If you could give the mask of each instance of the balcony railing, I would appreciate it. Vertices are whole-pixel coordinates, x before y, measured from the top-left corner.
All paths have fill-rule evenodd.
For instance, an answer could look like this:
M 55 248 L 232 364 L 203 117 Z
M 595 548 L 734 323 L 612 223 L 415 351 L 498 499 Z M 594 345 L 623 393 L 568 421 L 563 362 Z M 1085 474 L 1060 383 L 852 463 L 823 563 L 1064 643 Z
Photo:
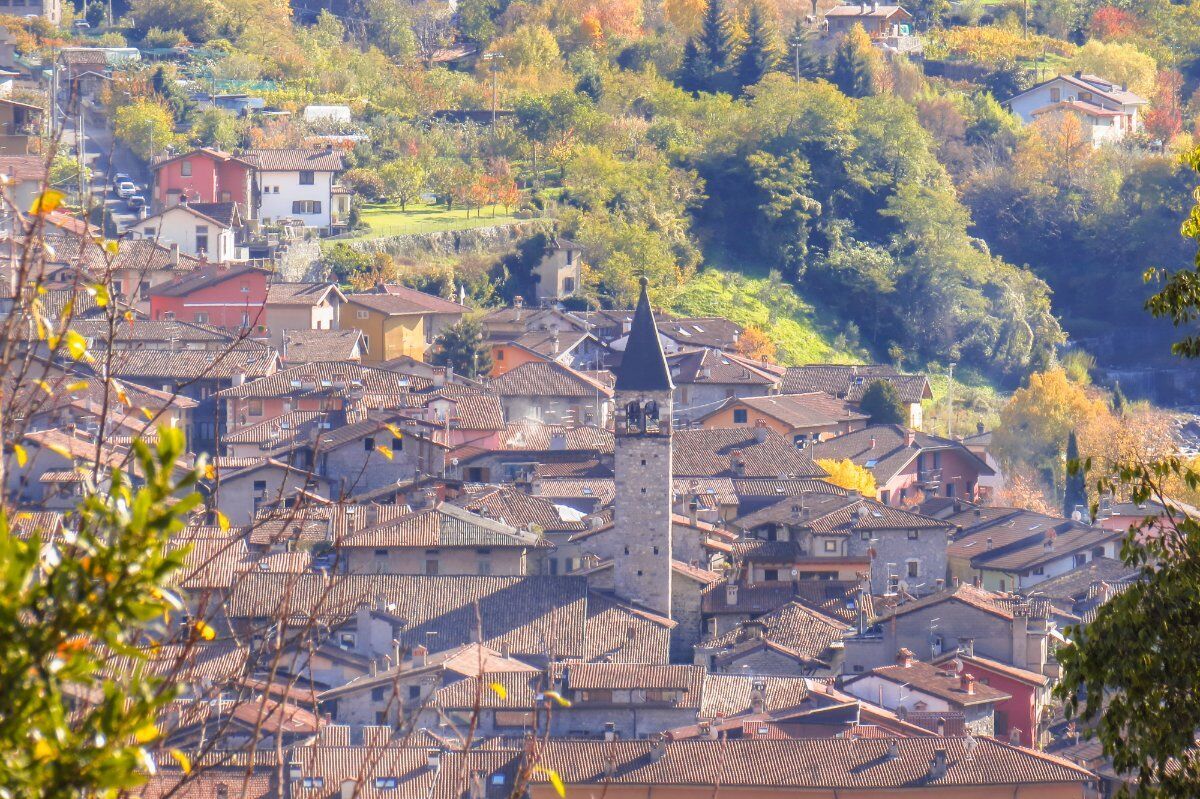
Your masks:
M 942 481 L 942 469 L 924 469 L 918 471 L 918 482 L 927 486 L 933 486 L 940 485 Z

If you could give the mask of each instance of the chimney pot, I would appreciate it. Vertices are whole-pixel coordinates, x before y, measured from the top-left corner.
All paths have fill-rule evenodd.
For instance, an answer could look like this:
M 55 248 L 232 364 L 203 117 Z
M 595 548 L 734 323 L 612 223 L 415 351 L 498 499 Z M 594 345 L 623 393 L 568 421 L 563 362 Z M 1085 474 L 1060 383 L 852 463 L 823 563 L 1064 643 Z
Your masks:
M 961 677 L 961 689 L 968 695 L 974 695 L 975 691 L 975 679 L 973 675 L 969 673 L 964 673 Z
M 427 764 L 430 769 L 436 771 L 439 769 L 441 761 L 441 749 L 434 747 L 432 747 L 427 750 Z

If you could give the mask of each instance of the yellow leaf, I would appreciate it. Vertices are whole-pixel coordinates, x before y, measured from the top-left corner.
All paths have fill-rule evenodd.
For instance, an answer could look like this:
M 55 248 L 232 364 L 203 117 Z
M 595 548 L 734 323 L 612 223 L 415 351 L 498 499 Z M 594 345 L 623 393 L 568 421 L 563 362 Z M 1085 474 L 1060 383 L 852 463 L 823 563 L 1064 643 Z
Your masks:
M 223 532 L 228 532 L 230 526 L 230 522 L 227 516 L 221 511 L 216 511 L 216 517 L 218 525 Z
M 215 480 L 217 475 L 215 464 L 209 463 L 204 466 L 204 477 L 209 480 Z
M 534 766 L 534 772 L 544 774 L 549 780 L 555 791 L 561 799 L 565 799 L 566 792 L 564 784 L 560 776 L 555 770 L 541 766 Z
M 85 380 L 81 380 L 70 384 L 65 389 L 67 393 L 72 393 L 79 391 L 86 390 L 89 386 L 89 382 Z
M 194 627 L 203 639 L 211 641 L 215 638 L 216 632 L 209 624 L 201 620 L 202 621 L 196 621 Z
M 88 289 L 89 294 L 94 296 L 97 306 L 104 307 L 108 304 L 110 297 L 107 287 L 101 283 L 91 285 Z
M 118 254 L 119 244 L 118 240 L 107 240 L 104 244 L 104 249 L 109 253 L 113 255 Z
M 126 321 L 132 324 L 135 319 L 135 313 L 131 310 L 127 310 L 123 316 Z
M 554 700 L 559 705 L 563 707 L 569 707 L 572 705 L 571 701 L 562 696 L 558 691 L 546 691 L 545 696 Z
M 143 407 L 139 409 L 139 410 L 148 421 L 153 421 L 155 417 L 155 413 L 147 408 Z
M 137 743 L 147 743 L 156 739 L 160 734 L 159 730 L 155 724 L 151 722 L 143 726 L 134 732 L 134 737 Z
M 177 749 L 171 749 L 169 752 L 172 758 L 176 760 L 184 774 L 189 774 L 191 771 L 191 760 L 185 753 Z
M 376 451 L 383 455 L 387 460 L 392 460 L 394 456 L 390 449 L 382 445 L 376 446 Z
M 34 757 L 38 760 L 48 760 L 54 756 L 54 751 L 48 742 L 44 738 L 39 738 L 36 742 L 34 748 Z
M 492 682 L 489 686 L 491 690 L 495 693 L 502 699 L 507 699 L 507 689 L 500 683 L 496 682 Z
M 52 388 L 46 381 L 38 378 L 35 382 L 47 395 L 53 395 L 54 393 Z
M 389 423 L 385 425 L 385 426 L 388 431 L 391 432 L 394 437 L 401 439 L 403 438 L 403 431 L 394 424 Z
M 23 446 L 18 444 L 13 444 L 13 450 L 18 466 L 23 468 L 26 464 L 28 459 L 27 452 Z
M 65 194 L 61 191 L 54 189 L 46 189 L 34 199 L 29 212 L 31 214 L 40 215 L 52 212 L 62 205 L 62 202 L 65 198 Z
M 75 330 L 67 330 L 65 336 L 68 350 L 72 357 L 77 360 L 89 358 L 87 350 L 87 340 Z
M 46 449 L 67 459 L 71 459 L 74 457 L 68 448 L 56 443 L 45 443 L 43 445 Z

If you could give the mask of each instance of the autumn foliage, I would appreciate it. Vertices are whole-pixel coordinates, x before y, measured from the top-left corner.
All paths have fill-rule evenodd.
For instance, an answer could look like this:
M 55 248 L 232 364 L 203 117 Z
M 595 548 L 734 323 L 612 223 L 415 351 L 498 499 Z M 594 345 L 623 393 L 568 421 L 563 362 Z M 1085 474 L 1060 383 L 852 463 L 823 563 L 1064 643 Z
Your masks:
M 1112 6 L 1104 6 L 1099 8 L 1093 13 L 1090 24 L 1090 31 L 1093 37 L 1106 41 L 1110 41 L 1126 37 L 1137 31 L 1140 26 L 1137 18 L 1130 11 Z

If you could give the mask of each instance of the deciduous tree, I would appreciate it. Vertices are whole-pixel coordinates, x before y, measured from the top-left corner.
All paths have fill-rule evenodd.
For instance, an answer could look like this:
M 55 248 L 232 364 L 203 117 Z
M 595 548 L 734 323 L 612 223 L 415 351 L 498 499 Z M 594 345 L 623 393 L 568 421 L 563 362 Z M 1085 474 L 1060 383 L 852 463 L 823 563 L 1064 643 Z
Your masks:
M 908 415 L 901 401 L 897 390 L 891 382 L 883 380 L 875 380 L 866 389 L 860 402 L 860 411 L 870 416 L 870 424 L 896 424 L 903 425 L 907 423 Z
M 816 459 L 816 463 L 827 471 L 830 475 L 824 480 L 835 485 L 853 491 L 858 491 L 865 497 L 874 498 L 877 493 L 877 486 L 874 476 L 870 471 L 848 459 L 841 460 L 827 459 Z

